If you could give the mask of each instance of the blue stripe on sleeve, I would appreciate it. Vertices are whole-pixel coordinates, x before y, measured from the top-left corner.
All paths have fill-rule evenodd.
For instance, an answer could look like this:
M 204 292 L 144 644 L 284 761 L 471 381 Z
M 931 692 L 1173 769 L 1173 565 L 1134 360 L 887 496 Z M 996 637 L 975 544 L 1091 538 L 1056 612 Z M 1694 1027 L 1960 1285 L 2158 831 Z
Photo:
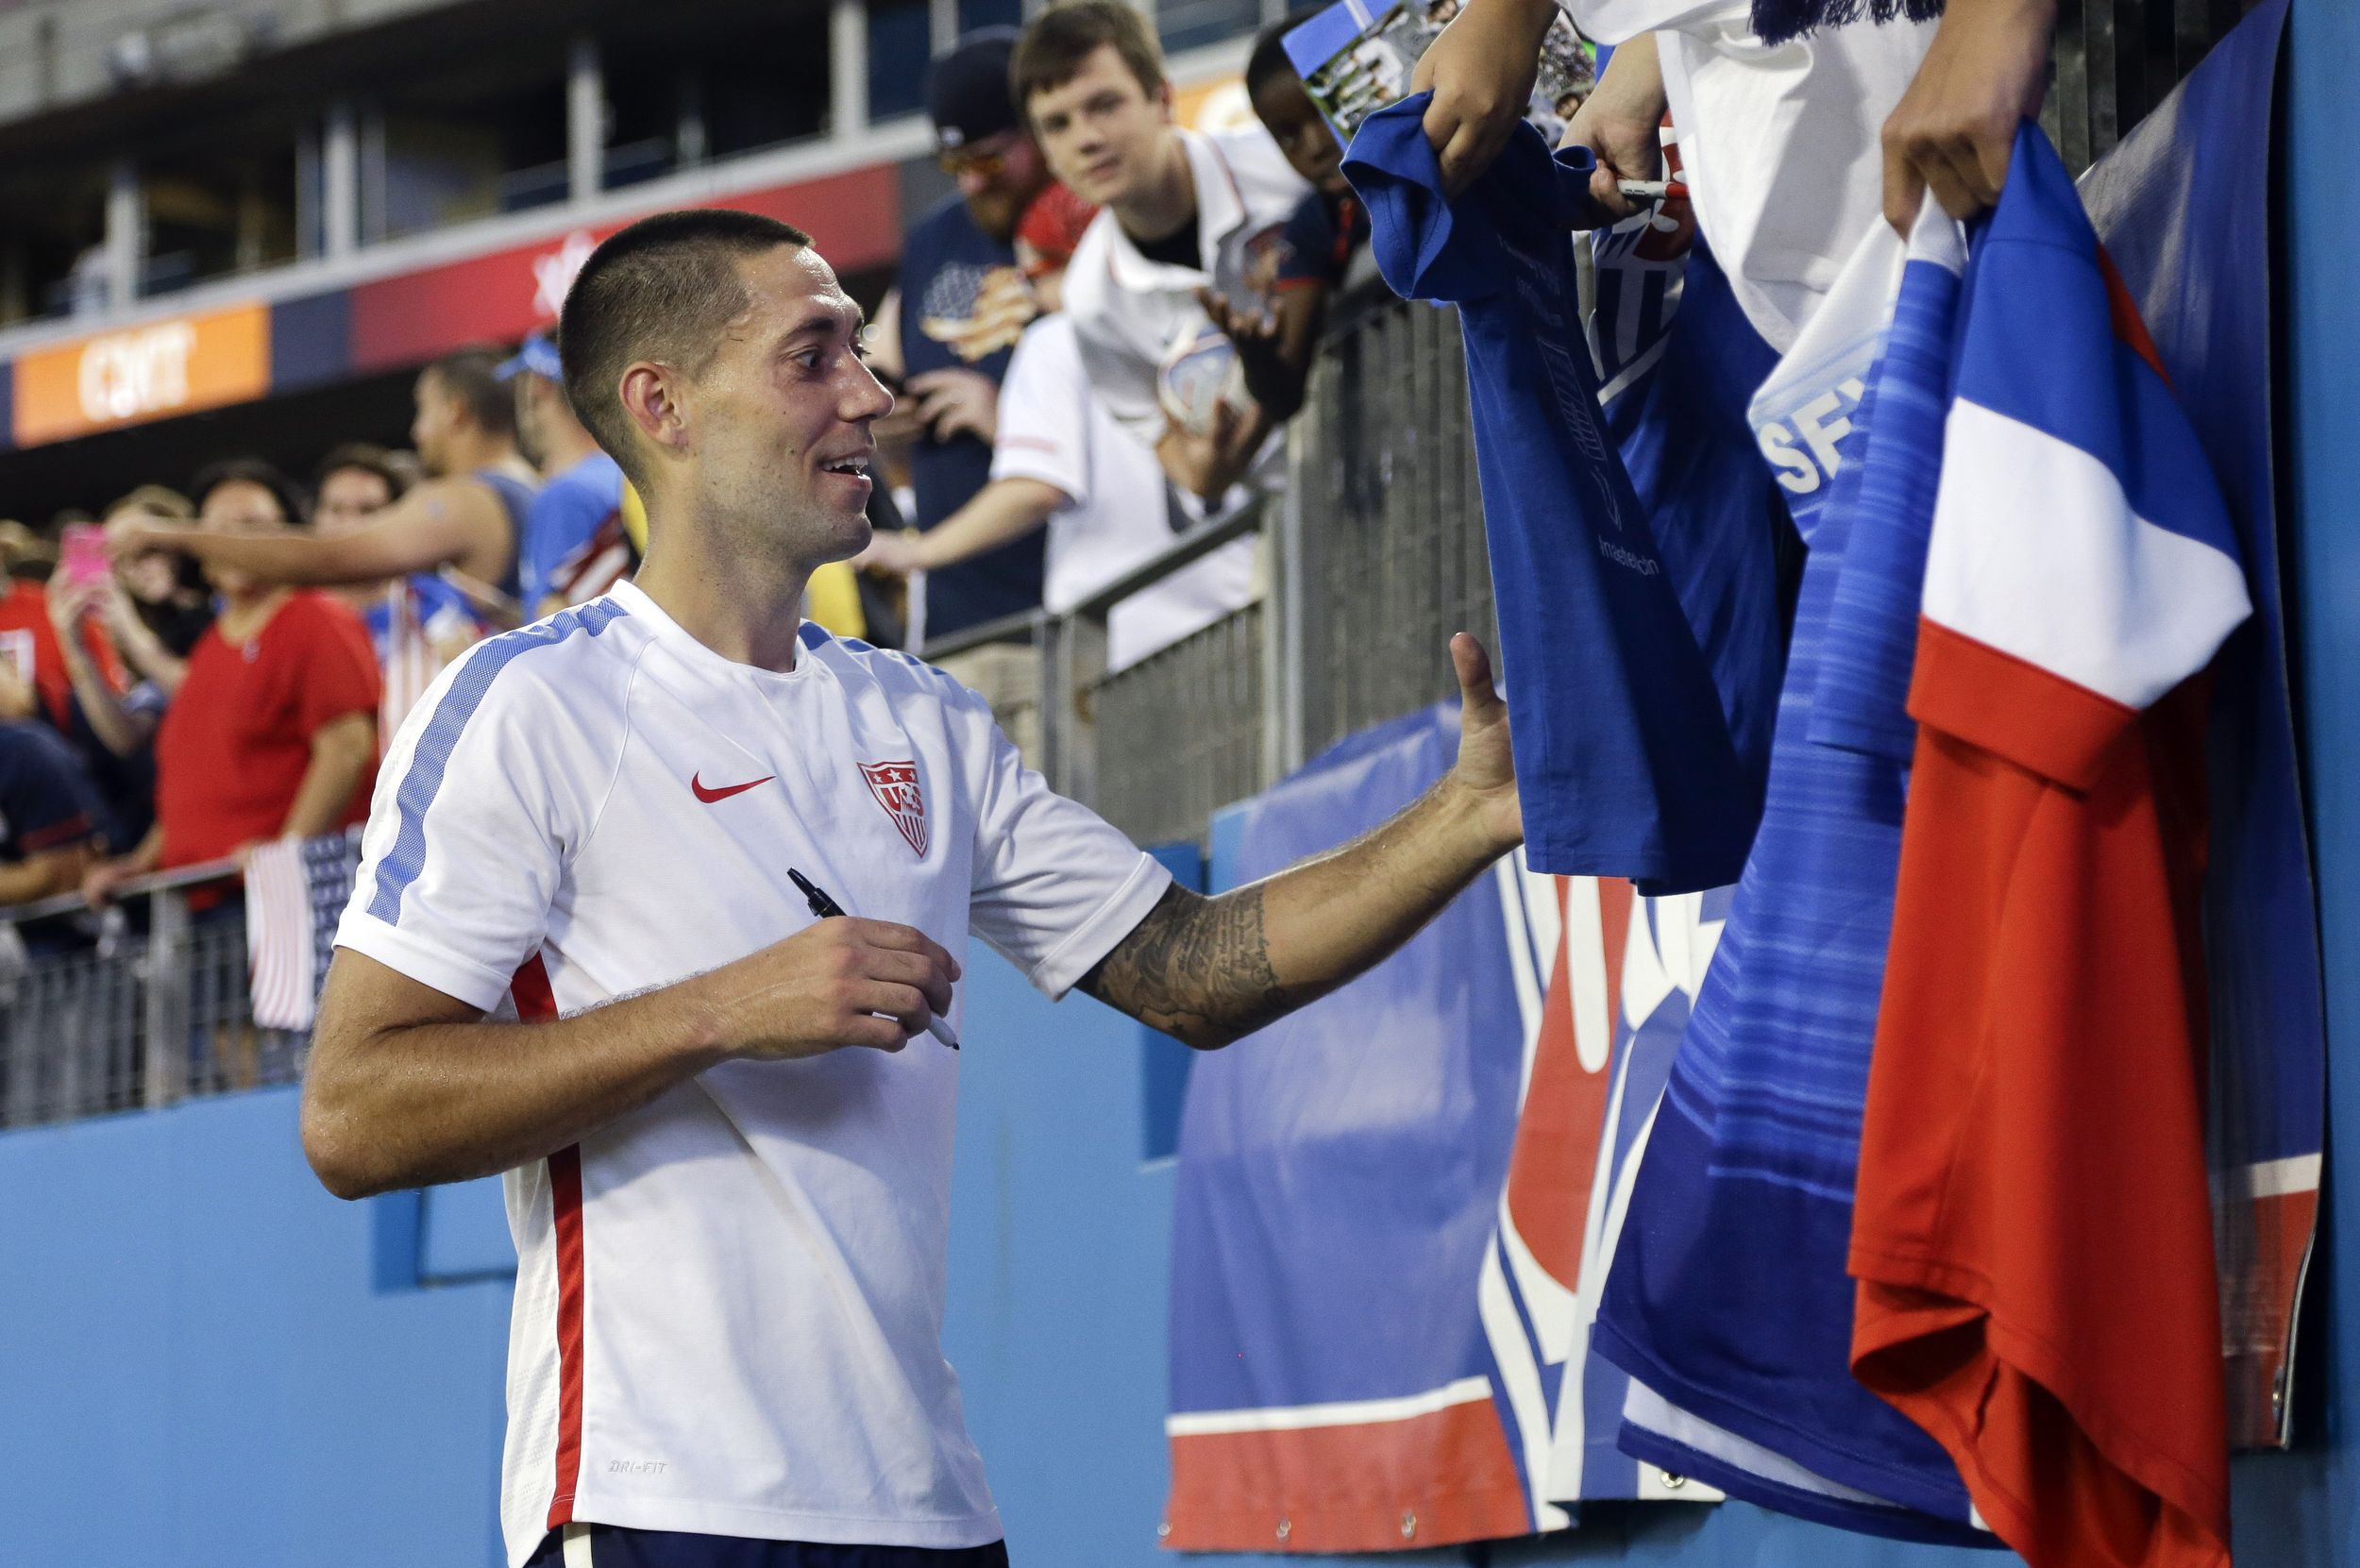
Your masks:
M 394 845 L 379 866 L 370 916 L 397 925 L 404 893 L 423 870 L 426 850 L 424 818 L 443 784 L 449 760 L 465 728 L 499 673 L 524 652 L 558 644 L 580 631 L 595 637 L 628 612 L 613 600 L 603 599 L 560 613 L 544 621 L 494 637 L 472 655 L 445 692 L 417 744 L 410 767 L 396 795 L 400 825 Z

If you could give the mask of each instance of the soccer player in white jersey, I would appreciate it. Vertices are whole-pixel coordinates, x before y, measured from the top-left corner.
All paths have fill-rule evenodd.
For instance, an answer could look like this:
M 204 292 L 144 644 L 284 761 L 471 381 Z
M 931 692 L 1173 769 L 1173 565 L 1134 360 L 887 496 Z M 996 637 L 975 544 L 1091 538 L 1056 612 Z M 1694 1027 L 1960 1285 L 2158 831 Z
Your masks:
M 1220 1047 L 1344 982 L 1394 948 L 1521 836 L 1505 717 L 1482 649 L 1463 635 L 1451 648 L 1465 704 L 1456 769 L 1395 820 L 1346 848 L 1216 898 L 1183 890 L 1120 834 L 1027 772 L 979 698 L 916 660 L 833 638 L 796 613 L 808 573 L 866 545 L 871 425 L 892 403 L 859 357 L 860 313 L 802 233 L 756 215 L 706 210 L 649 218 L 606 241 L 584 266 L 564 311 L 564 371 L 574 406 L 647 497 L 650 545 L 635 582 L 470 650 L 420 702 L 387 757 L 316 1033 L 302 1117 L 306 1153 L 328 1188 L 348 1197 L 503 1172 L 519 1254 L 501 1506 L 511 1565 L 969 1568 L 1005 1562 L 1000 1527 L 940 1346 L 956 1056 L 925 1034 L 931 1019 L 961 1026 L 960 956 L 971 928 L 1053 997 L 1074 986 L 1201 1048 Z M 794 873 L 830 893 L 851 918 L 815 919 Z

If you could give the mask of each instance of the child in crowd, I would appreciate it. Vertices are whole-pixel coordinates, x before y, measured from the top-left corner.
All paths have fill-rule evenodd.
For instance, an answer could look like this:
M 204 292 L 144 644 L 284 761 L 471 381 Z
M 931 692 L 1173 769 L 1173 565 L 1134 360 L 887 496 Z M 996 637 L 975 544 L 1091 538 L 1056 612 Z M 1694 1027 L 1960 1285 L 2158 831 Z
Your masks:
M 1208 290 L 1200 295 L 1208 314 L 1237 347 L 1247 390 L 1273 421 L 1285 421 L 1300 409 L 1311 359 L 1332 294 L 1375 273 L 1368 252 L 1369 218 L 1341 173 L 1342 148 L 1283 48 L 1285 37 L 1301 18 L 1274 23 L 1258 37 L 1244 74 L 1253 109 L 1293 169 L 1312 185 L 1266 255 L 1265 309 L 1257 314 Z

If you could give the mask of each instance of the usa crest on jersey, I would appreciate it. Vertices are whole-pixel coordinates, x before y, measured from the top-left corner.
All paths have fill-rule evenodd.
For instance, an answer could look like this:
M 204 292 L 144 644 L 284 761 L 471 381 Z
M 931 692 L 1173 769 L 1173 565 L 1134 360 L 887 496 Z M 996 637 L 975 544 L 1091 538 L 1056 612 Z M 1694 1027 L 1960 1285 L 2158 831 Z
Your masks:
M 924 801 L 914 759 L 902 761 L 860 764 L 860 771 L 869 790 L 919 857 L 923 859 L 929 839 Z

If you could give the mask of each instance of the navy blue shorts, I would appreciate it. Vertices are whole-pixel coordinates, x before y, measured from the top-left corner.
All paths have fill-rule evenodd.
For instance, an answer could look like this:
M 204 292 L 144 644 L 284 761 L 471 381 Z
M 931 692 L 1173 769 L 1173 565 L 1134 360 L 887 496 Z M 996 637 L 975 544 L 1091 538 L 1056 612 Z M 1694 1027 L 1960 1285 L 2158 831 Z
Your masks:
M 796 1543 L 591 1525 L 568 1526 L 566 1532 L 550 1532 L 528 1560 L 526 1568 L 1009 1568 L 1004 1543 L 957 1549 Z

